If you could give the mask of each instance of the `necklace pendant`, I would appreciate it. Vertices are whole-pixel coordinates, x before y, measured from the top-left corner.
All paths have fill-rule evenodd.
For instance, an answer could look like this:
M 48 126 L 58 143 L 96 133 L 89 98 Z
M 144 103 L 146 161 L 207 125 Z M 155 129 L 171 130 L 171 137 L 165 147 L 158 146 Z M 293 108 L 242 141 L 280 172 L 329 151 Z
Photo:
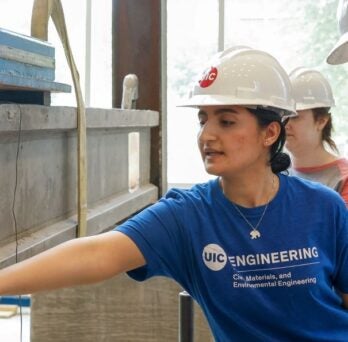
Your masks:
M 256 229 L 252 230 L 250 233 L 251 239 L 256 239 L 261 237 L 261 236 L 260 232 Z

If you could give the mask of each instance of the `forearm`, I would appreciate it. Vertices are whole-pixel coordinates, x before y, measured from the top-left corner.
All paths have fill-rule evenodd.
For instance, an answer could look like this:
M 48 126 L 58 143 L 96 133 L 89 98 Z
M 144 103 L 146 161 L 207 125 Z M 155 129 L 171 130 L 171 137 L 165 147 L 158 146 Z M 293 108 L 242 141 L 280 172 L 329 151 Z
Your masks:
M 82 238 L 69 241 L 20 263 L 9 267 L 0 271 L 0 295 L 7 294 L 18 294 L 33 293 L 42 290 L 47 290 L 95 282 L 102 279 L 103 274 L 98 272 L 98 267 L 96 255 L 92 250 L 96 248 L 91 238 Z
M 48 290 L 98 282 L 109 278 L 115 275 L 144 265 L 145 260 L 139 249 L 132 240 L 122 233 L 116 232 L 110 232 L 90 237 L 71 240 L 36 256 L 0 271 L 0 295 L 10 294 L 15 295 L 33 293 L 43 290 Z

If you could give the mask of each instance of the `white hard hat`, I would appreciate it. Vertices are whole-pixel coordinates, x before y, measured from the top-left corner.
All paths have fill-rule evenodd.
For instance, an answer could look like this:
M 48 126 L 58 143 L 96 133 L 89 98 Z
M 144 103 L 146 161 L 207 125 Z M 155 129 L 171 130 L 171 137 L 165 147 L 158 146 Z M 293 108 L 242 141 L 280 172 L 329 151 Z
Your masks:
M 190 98 L 179 105 L 189 107 L 221 105 L 227 105 L 258 106 L 278 112 L 281 116 L 286 115 L 296 115 L 295 108 L 295 102 L 292 96 L 291 86 L 289 78 L 286 72 L 275 58 L 269 54 L 263 51 L 257 50 L 244 46 L 237 46 L 226 50 L 216 55 L 212 60 L 209 66 L 205 71 L 199 81 L 194 86 L 190 94 Z
M 338 26 L 340 34 L 340 38 L 333 48 L 329 54 L 327 58 L 327 63 L 334 65 L 342 64 L 348 62 L 348 0 L 340 0 L 338 6 L 337 10 L 337 14 Z
M 294 97 L 296 102 L 296 110 L 302 110 L 325 107 L 333 107 L 335 103 L 332 92 L 331 87 L 328 81 L 319 71 L 302 67 L 294 69 L 289 76 L 291 81 L 293 92 Z

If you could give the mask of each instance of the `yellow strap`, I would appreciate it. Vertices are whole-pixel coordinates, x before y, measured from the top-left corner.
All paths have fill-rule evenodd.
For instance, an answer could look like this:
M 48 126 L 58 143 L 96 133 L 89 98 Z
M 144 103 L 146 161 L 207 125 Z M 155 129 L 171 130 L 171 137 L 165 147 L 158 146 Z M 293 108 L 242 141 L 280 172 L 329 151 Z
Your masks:
M 72 53 L 68 37 L 63 9 L 60 0 L 34 0 L 31 24 L 31 36 L 47 41 L 48 35 L 48 23 L 50 16 L 52 18 L 64 49 L 67 61 L 69 65 L 74 85 L 77 104 L 78 155 L 78 226 L 77 237 L 87 236 L 87 166 L 86 143 L 86 118 L 84 101 L 82 95 L 79 75 Z

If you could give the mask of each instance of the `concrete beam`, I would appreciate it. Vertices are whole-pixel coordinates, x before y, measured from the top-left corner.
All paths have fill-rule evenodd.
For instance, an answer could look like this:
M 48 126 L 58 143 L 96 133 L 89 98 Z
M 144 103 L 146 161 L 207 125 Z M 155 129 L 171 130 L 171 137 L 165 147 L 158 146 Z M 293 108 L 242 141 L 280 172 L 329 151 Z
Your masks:
M 77 128 L 76 108 L 72 107 L 53 107 L 34 105 L 4 104 L 0 106 L 0 134 L 3 132 L 17 132 L 19 128 L 19 120 L 22 119 L 21 126 L 22 131 L 55 130 L 73 130 Z M 148 110 L 133 110 L 111 109 L 105 109 L 87 108 L 86 113 L 86 118 L 87 128 L 125 128 L 154 127 L 158 126 L 159 120 L 159 112 Z

